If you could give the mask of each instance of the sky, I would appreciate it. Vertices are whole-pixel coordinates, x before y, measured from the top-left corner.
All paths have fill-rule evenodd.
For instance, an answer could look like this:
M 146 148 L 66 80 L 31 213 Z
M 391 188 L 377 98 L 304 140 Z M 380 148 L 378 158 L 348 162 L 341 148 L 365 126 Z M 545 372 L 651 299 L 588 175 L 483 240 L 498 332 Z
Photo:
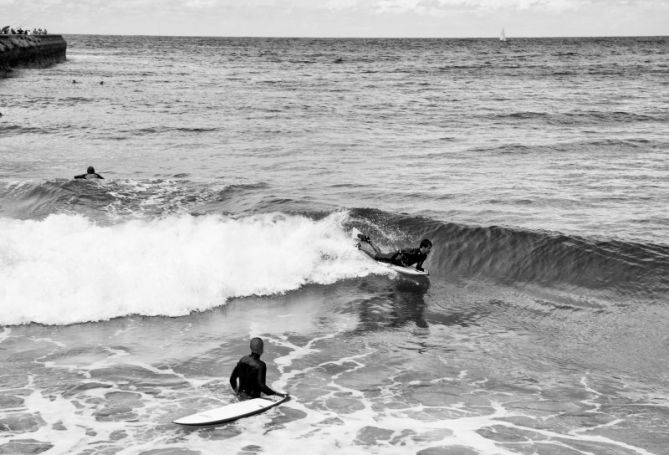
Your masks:
M 669 35 L 669 0 L 0 0 L 0 26 L 46 27 L 50 33 L 85 34 L 208 36 L 344 37 L 497 37 L 504 28 L 507 37 L 584 36 L 632 36 Z

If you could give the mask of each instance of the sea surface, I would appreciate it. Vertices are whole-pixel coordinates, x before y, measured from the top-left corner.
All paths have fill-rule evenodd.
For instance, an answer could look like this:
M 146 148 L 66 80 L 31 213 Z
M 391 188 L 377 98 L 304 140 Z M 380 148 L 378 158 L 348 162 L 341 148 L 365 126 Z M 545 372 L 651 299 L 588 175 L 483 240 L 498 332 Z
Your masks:
M 625 455 L 669 455 L 669 37 L 479 40 L 202 38 L 68 35 L 68 61 L 48 68 L 15 70 L 0 86 L 0 454 L 97 454 L 178 455 L 212 454 Z M 185 428 L 171 422 L 193 412 L 235 402 L 227 377 L 254 335 L 264 338 L 269 386 L 291 394 L 292 400 L 261 415 L 214 427 Z M 412 246 L 429 237 L 435 245 L 426 262 L 429 279 L 401 276 L 375 263 L 353 246 L 352 228 L 365 232 L 385 251 Z M 105 180 L 73 180 L 91 164 Z

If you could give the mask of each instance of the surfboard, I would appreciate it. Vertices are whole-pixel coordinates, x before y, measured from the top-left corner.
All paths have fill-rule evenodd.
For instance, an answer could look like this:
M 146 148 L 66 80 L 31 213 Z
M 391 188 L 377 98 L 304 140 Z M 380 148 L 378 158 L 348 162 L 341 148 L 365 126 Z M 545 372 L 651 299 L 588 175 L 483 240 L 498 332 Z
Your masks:
M 385 266 L 399 273 L 408 275 L 423 276 L 427 276 L 430 274 L 426 271 L 421 271 L 414 268 L 408 267 L 399 266 L 394 264 L 382 262 L 377 260 L 376 262 Z
M 274 400 L 267 398 L 260 398 L 250 399 L 230 404 L 206 411 L 189 415 L 173 421 L 173 423 L 182 425 L 195 426 L 210 425 L 230 422 L 245 417 L 261 413 L 288 400 L 289 396 Z
M 401 273 L 406 275 L 421 276 L 427 276 L 430 274 L 426 271 L 421 271 L 415 268 L 409 267 L 405 267 L 381 261 L 375 261 L 376 262 L 396 272 Z M 351 235 L 355 241 L 355 243 L 358 248 L 361 241 L 358 236 L 361 232 L 357 229 L 353 228 L 351 232 Z

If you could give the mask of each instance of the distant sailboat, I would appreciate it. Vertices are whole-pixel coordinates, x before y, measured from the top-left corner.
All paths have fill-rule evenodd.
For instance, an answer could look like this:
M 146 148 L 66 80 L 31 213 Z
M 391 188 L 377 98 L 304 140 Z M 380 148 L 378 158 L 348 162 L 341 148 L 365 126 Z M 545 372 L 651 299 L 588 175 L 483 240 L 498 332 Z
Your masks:
M 501 42 L 506 42 L 507 40 L 504 29 L 502 28 L 500 35 L 500 38 L 499 38 Z

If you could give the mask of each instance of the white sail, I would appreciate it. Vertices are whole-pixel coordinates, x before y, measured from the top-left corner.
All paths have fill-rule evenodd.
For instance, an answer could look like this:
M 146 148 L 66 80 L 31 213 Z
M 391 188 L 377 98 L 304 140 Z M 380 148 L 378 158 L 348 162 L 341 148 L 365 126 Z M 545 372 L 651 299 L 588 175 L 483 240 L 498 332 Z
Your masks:
M 507 40 L 505 34 L 504 29 L 502 29 L 501 32 L 500 37 L 500 41 L 505 41 Z

